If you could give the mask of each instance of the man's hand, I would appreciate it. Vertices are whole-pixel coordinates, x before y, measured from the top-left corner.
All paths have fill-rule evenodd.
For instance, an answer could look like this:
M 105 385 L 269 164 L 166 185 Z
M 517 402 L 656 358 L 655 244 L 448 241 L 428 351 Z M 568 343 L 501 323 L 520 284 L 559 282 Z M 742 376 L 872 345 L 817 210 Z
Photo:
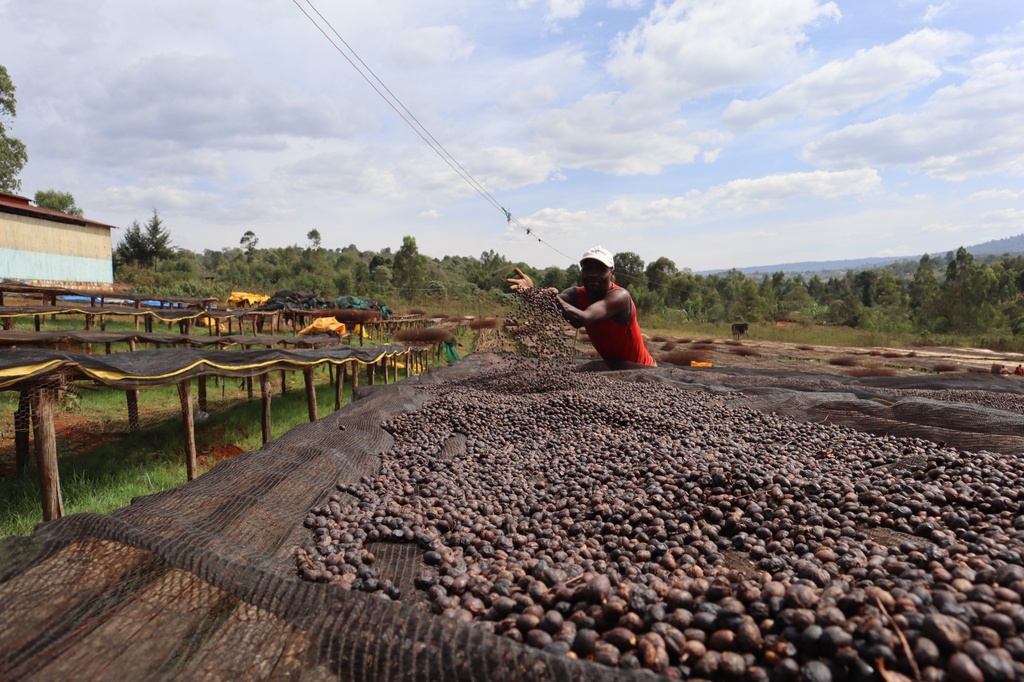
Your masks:
M 518 278 L 508 278 L 508 282 L 510 283 L 512 291 L 523 291 L 532 288 L 534 285 L 532 279 L 518 268 L 514 268 L 514 272 L 518 275 Z

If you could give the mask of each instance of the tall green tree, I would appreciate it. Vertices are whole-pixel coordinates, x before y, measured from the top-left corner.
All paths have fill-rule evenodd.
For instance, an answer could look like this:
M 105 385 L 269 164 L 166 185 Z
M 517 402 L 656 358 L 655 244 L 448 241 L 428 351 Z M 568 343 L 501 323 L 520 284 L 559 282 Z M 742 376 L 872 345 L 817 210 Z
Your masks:
M 136 221 L 128 228 L 115 250 L 116 254 L 121 261 L 127 264 L 143 267 L 151 267 L 173 255 L 170 243 L 170 233 L 164 226 L 155 207 L 152 216 L 143 227 Z
M 935 325 L 935 315 L 938 305 L 937 297 L 939 286 L 934 265 L 931 258 L 928 254 L 924 254 L 920 259 L 909 288 L 909 300 L 911 319 L 918 329 L 931 330 Z
M 959 247 L 955 256 L 947 265 L 946 276 L 940 288 L 940 297 L 942 304 L 942 314 L 945 319 L 947 329 L 957 333 L 974 333 L 986 331 L 994 322 L 995 311 L 990 298 L 990 293 L 996 282 L 990 268 L 982 267 L 964 247 Z
M 393 260 L 392 282 L 401 295 L 411 298 L 418 294 L 424 287 L 425 273 L 426 275 L 425 258 L 419 253 L 415 238 L 411 236 L 405 236 L 401 247 L 396 253 Z
M 669 280 L 677 274 L 675 262 L 663 256 L 652 262 L 646 266 L 645 273 L 649 287 L 653 290 L 661 289 Z
M 117 246 L 115 252 L 119 260 L 125 264 L 142 266 L 147 264 L 148 254 L 146 239 L 141 226 L 138 221 L 134 221 L 126 231 Z
M 16 89 L 5 66 L 0 65 L 0 191 L 15 193 L 21 190 L 21 182 L 18 176 L 28 159 L 25 145 L 19 140 L 8 135 L 5 120 L 16 118 L 16 100 L 15 93 Z
M 36 192 L 34 199 L 35 203 L 40 207 L 65 213 L 65 214 L 80 217 L 84 217 L 84 211 L 76 205 L 73 195 L 69 192 L 64 192 L 53 189 L 49 190 L 40 190 Z
M 239 243 L 244 249 L 248 261 L 252 263 L 259 240 L 258 238 L 252 230 L 247 230 L 241 238 Z
M 645 284 L 645 263 L 639 255 L 633 252 L 627 251 L 614 254 L 614 258 L 616 277 L 616 283 L 631 290 L 633 290 Z
M 311 229 L 307 234 L 307 238 L 309 242 L 311 249 L 316 250 L 320 250 L 322 241 L 320 232 L 316 229 Z
M 152 263 L 172 257 L 173 253 L 169 231 L 165 227 L 155 207 L 152 215 L 145 225 L 146 240 L 149 248 Z

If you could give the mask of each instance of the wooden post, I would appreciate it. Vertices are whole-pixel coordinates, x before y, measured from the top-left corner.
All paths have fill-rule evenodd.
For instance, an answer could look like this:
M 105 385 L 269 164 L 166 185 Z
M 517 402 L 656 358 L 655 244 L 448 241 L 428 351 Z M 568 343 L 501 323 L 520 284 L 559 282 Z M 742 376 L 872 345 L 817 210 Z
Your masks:
M 344 386 L 347 363 L 342 363 L 337 368 L 335 379 L 335 410 L 339 409 L 343 406 L 344 398 Z
M 198 378 L 198 407 L 201 412 L 208 413 L 207 388 L 207 379 L 206 375 L 200 375 Z
M 285 395 L 287 391 L 287 375 L 285 370 L 281 370 L 280 374 L 281 378 L 281 396 Z
M 264 446 L 272 439 L 271 432 L 272 421 L 271 420 L 271 382 L 269 373 L 260 374 L 260 380 L 262 404 L 262 437 Z
M 140 430 L 138 402 L 139 389 L 126 389 L 126 395 L 129 429 L 133 432 Z
M 388 383 L 388 359 L 386 355 L 384 355 L 379 362 L 382 368 L 383 382 L 386 386 Z
M 361 367 L 360 363 L 356 362 L 353 366 L 352 376 L 351 383 L 351 394 L 354 398 L 356 389 L 358 388 L 359 382 L 359 376 Z
M 314 380 L 314 367 L 310 366 L 303 369 L 303 373 L 307 403 L 308 407 L 309 421 L 316 421 L 318 417 L 317 403 L 317 399 Z
M 30 391 L 31 407 L 34 420 L 35 451 L 39 476 L 44 522 L 63 517 L 64 513 L 57 462 L 56 442 L 52 406 L 53 390 L 48 388 L 35 388 Z
M 245 384 L 246 382 L 247 398 L 250 402 L 254 399 L 253 382 L 252 377 L 246 377 Z
M 26 389 L 20 390 L 18 407 L 15 413 L 15 451 L 16 473 L 20 479 L 24 474 L 30 453 L 31 405 L 30 392 Z
M 367 381 L 369 386 L 373 386 L 375 382 L 375 369 L 376 363 L 369 363 L 366 365 L 367 377 Z
M 184 431 L 186 454 L 187 481 L 195 480 L 197 474 L 197 456 L 193 415 L 193 407 L 191 391 L 191 379 L 185 379 L 177 385 L 178 389 L 184 426 Z

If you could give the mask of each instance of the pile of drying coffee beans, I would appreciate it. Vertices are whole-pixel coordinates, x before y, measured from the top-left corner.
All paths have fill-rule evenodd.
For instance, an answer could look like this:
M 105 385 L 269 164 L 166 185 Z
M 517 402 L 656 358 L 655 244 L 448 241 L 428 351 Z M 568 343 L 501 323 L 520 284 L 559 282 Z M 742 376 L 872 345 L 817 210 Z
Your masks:
M 575 371 L 568 361 L 543 362 L 509 357 L 504 365 L 468 379 L 429 386 L 434 397 L 423 406 L 384 425 L 396 441 L 377 474 L 340 489 L 305 518 L 311 539 L 298 553 L 298 568 L 306 578 L 395 599 L 414 601 L 378 572 L 372 550 L 382 542 L 415 543 L 423 552 L 415 588 L 438 616 L 466 622 L 545 651 L 627 669 L 644 668 L 671 678 L 741 681 L 936 680 L 998 682 L 1024 679 L 1024 469 L 1021 458 L 959 451 L 923 441 L 871 436 L 838 426 L 802 423 L 741 407 L 733 396 Z

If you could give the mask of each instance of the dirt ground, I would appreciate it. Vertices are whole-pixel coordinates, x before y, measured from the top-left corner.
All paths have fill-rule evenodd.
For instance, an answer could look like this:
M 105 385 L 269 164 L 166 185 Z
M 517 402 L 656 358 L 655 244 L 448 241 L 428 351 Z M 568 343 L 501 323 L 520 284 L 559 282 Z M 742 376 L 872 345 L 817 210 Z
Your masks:
M 672 362 L 673 355 L 685 357 L 688 352 L 707 354 L 707 360 L 717 367 L 734 367 L 768 369 L 816 374 L 849 375 L 864 374 L 874 371 L 898 376 L 923 373 L 971 372 L 998 373 L 1001 366 L 1012 373 L 1016 366 L 1024 362 L 1024 355 L 973 348 L 943 347 L 907 348 L 819 346 L 748 339 L 700 339 L 682 343 L 677 340 L 667 339 L 663 341 L 648 340 L 648 347 L 657 361 Z

